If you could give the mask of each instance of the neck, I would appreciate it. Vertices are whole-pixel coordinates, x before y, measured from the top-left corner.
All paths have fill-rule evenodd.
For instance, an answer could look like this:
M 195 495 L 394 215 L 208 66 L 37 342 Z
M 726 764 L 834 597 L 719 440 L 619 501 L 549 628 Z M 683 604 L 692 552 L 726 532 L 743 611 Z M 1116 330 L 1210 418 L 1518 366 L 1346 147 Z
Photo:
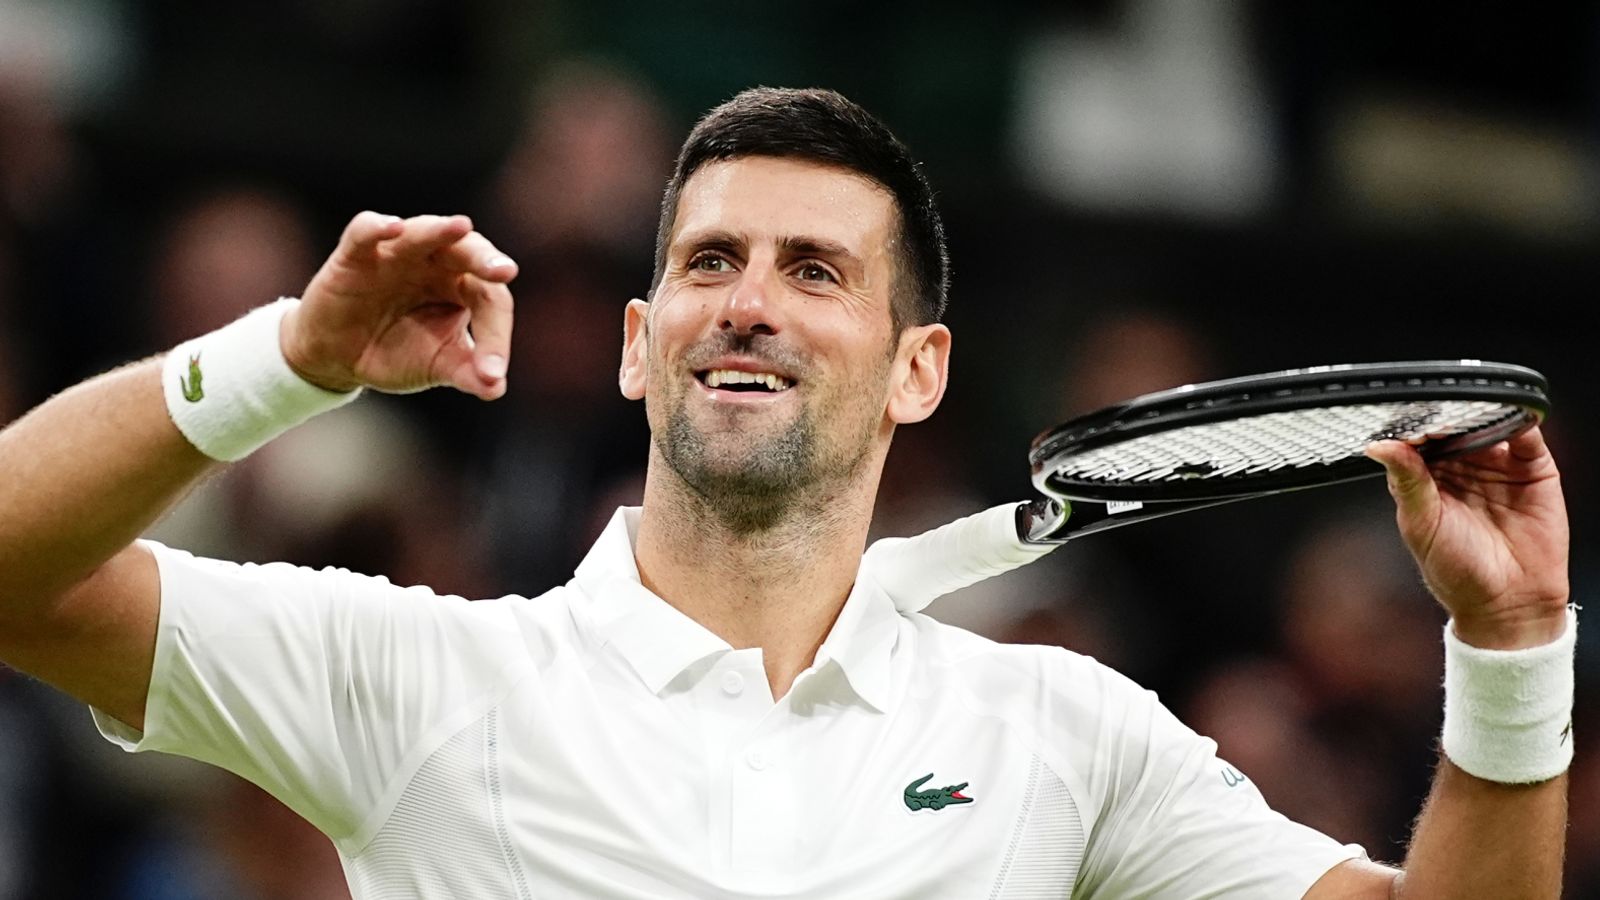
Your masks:
M 736 532 L 709 502 L 683 482 L 652 450 L 634 554 L 644 586 L 737 649 L 760 647 L 773 698 L 785 696 L 797 675 L 812 663 L 854 584 L 870 523 L 874 488 L 882 461 L 866 466 L 847 483 L 821 487 L 794 501 L 766 527 L 750 532 Z

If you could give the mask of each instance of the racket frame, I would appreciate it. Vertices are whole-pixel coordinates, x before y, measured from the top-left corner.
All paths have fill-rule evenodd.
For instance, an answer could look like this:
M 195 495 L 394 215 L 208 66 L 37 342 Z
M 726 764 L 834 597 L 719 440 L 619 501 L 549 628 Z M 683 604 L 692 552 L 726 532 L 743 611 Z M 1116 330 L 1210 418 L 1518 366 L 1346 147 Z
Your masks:
M 1419 444 L 1418 449 L 1430 461 L 1463 454 L 1509 439 L 1542 421 L 1549 411 L 1548 383 L 1540 373 L 1526 367 L 1473 360 L 1323 366 L 1196 384 L 1150 394 L 1069 421 L 1039 434 L 1029 450 L 1034 485 L 1045 497 L 1017 505 L 1017 536 L 1026 543 L 1057 543 L 1108 529 L 1231 502 L 1383 475 L 1382 466 L 1363 457 L 1233 483 L 1203 479 L 1153 484 L 1084 484 L 1055 477 L 1065 458 L 1142 436 L 1204 424 L 1303 409 L 1388 402 L 1447 400 L 1502 402 L 1521 410 L 1480 430 Z

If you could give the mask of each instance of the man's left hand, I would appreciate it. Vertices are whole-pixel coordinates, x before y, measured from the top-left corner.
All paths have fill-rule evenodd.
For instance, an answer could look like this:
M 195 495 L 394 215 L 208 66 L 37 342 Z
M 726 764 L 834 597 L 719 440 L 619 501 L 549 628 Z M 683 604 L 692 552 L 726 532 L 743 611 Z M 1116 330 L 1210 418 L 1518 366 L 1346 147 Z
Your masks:
M 1515 438 L 1475 452 L 1428 465 L 1411 445 L 1395 440 L 1371 444 L 1366 454 L 1385 466 L 1401 535 L 1418 562 L 1428 587 L 1453 618 L 1455 634 L 1468 644 L 1493 649 L 1515 649 L 1548 643 L 1560 635 L 1565 627 L 1569 588 L 1567 573 L 1569 533 L 1558 470 L 1537 426 Z

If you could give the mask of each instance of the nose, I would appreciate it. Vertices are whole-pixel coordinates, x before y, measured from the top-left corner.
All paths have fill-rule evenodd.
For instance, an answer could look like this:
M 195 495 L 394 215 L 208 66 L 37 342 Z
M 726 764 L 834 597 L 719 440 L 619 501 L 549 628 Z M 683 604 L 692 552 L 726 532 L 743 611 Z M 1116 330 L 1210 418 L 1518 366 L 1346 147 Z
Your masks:
M 776 287 L 770 283 L 774 273 L 772 266 L 753 263 L 747 267 L 724 300 L 719 327 L 739 335 L 762 334 L 771 335 L 776 333 L 775 310 L 771 302 Z

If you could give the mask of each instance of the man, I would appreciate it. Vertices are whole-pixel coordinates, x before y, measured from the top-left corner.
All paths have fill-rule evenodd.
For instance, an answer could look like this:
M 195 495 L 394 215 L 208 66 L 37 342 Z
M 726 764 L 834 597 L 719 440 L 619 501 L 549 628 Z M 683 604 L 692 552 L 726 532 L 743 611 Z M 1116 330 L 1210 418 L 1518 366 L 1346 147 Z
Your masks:
M 1252 785 L 1148 695 L 1094 662 L 1056 648 L 1004 647 L 896 610 L 872 578 L 857 578 L 876 486 L 895 426 L 931 415 L 944 392 L 952 336 L 940 323 L 946 280 L 942 233 L 928 187 L 903 146 L 861 109 L 829 91 L 749 90 L 708 115 L 689 136 L 665 199 L 651 300 L 627 305 L 620 388 L 644 403 L 653 435 L 643 508 L 619 512 L 569 584 L 538 598 L 466 602 L 349 573 L 205 561 L 133 538 L 219 460 L 236 459 L 303 417 L 349 400 L 361 386 L 398 393 L 445 384 L 489 400 L 504 394 L 514 266 L 462 218 L 357 216 L 299 303 L 281 302 L 155 359 L 102 376 L 52 399 L 0 436 L 0 658 L 91 703 L 102 732 L 129 749 L 180 752 L 230 768 L 270 790 L 333 838 L 357 897 L 1283 897 L 1332 898 L 1555 897 L 1559 889 L 1569 741 L 1494 726 L 1492 690 L 1459 688 L 1473 714 L 1446 745 L 1495 782 L 1443 762 L 1401 875 L 1269 811 Z M 1557 715 L 1571 662 L 1564 513 L 1554 466 L 1537 432 L 1431 471 L 1403 444 L 1372 449 L 1389 470 L 1402 533 L 1454 621 L 1454 637 L 1550 677 Z

